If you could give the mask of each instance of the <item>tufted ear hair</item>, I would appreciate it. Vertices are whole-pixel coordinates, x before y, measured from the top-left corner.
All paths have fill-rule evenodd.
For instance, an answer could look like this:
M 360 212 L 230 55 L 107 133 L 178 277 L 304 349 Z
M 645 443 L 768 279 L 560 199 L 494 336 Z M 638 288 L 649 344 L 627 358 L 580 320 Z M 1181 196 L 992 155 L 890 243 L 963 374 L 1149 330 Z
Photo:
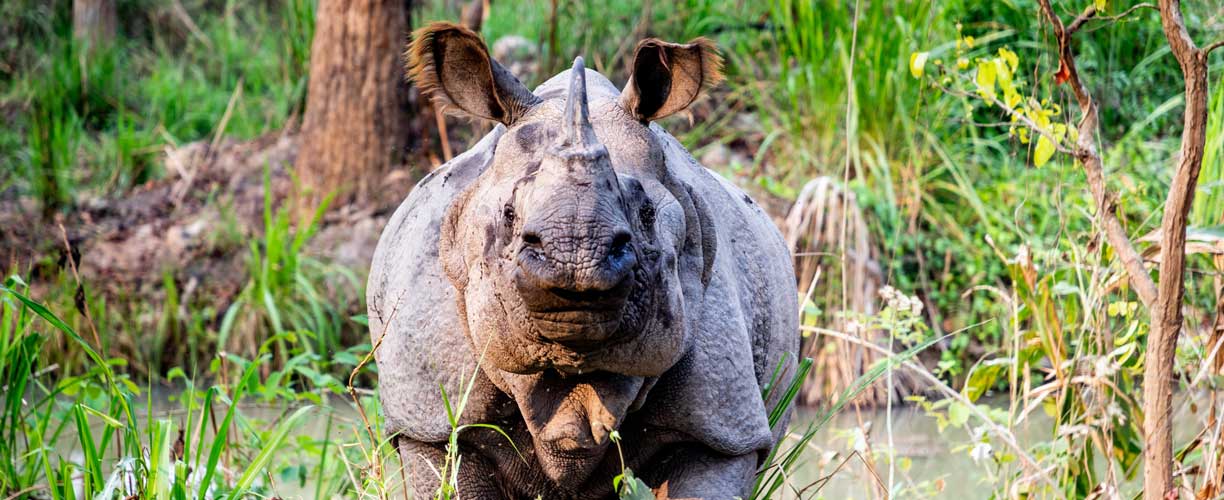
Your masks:
M 635 54 L 631 76 L 621 94 L 620 102 L 623 108 L 642 122 L 653 121 L 685 109 L 699 97 L 702 91 L 718 84 L 723 78 L 721 72 L 722 60 L 713 41 L 703 38 L 697 38 L 686 44 L 669 43 L 649 37 L 639 42 Z
M 434 22 L 414 32 L 405 54 L 408 76 L 424 93 L 430 95 L 436 104 L 448 111 L 459 111 L 467 115 L 511 125 L 539 102 L 538 98 L 508 71 L 490 57 L 487 47 L 479 35 L 464 26 L 446 22 Z

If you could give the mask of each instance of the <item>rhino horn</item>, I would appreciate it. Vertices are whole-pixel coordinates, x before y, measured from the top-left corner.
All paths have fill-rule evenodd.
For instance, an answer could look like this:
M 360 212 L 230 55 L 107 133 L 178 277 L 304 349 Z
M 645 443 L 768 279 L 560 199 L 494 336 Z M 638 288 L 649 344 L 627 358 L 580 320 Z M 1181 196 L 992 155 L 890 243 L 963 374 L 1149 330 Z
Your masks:
M 575 59 L 571 72 L 571 77 L 568 89 L 561 134 L 562 148 L 571 148 L 581 150 L 594 149 L 599 144 L 590 121 L 586 84 L 586 76 L 583 58 L 580 56 Z

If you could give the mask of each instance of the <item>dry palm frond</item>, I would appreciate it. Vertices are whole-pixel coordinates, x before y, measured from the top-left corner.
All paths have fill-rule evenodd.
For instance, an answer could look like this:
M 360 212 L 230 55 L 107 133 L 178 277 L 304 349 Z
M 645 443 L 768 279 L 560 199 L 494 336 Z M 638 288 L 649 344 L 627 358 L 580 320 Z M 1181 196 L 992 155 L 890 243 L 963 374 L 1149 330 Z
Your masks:
M 797 282 L 805 304 L 803 323 L 843 331 L 852 318 L 876 314 L 877 292 L 883 280 L 866 222 L 854 195 L 833 178 L 820 177 L 807 182 L 787 216 L 784 227 L 787 243 L 794 257 Z M 799 397 L 800 404 L 815 405 L 830 403 L 882 356 L 877 352 L 845 341 L 818 335 L 804 337 L 801 349 L 803 355 L 813 357 L 814 367 Z M 919 384 L 907 372 L 894 373 L 894 396 L 898 399 L 913 393 Z M 883 405 L 888 399 L 888 388 L 880 382 L 859 395 L 859 402 L 870 405 Z M 887 344 L 887 332 L 869 329 L 855 329 L 864 340 L 880 345 Z

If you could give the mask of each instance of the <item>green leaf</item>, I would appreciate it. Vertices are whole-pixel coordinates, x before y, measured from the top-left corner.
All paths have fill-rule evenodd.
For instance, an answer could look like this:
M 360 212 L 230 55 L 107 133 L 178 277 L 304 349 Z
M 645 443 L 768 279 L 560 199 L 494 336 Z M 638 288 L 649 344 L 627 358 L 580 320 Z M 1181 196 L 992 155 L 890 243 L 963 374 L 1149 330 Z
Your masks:
M 0 291 L 6 292 L 15 297 L 24 305 L 57 329 L 68 336 L 83 349 L 88 357 L 98 366 L 102 367 L 103 373 L 108 384 L 113 390 L 114 386 L 113 382 L 114 378 L 113 374 L 109 367 L 110 366 L 84 338 L 60 318 L 40 303 L 17 291 L 9 286 L 16 281 L 10 278 L 5 286 L 0 286 Z
M 616 487 L 619 500 L 654 500 L 655 496 L 649 487 L 640 479 L 634 476 L 631 470 L 625 469 L 622 475 L 621 481 L 614 481 Z
M 948 413 L 949 424 L 958 427 L 964 426 L 968 421 L 970 414 L 970 408 L 957 400 L 949 404 Z
M 970 373 L 964 389 L 964 394 L 971 402 L 975 402 L 987 391 L 993 387 L 1000 377 L 1005 371 L 1011 361 L 1011 358 L 1000 359 L 992 360 L 975 365 Z
M 809 357 L 804 357 L 799 363 L 796 373 L 781 398 L 771 411 L 769 417 L 769 424 L 771 429 L 775 427 L 790 407 L 792 401 L 797 397 L 800 387 L 805 380 L 813 365 L 813 360 Z
M 211 449 L 209 453 L 201 482 L 202 488 L 206 490 L 212 484 L 211 479 L 217 470 L 221 454 L 227 444 L 229 429 L 234 417 L 237 404 L 241 399 L 244 390 L 258 374 L 258 362 L 252 362 L 247 366 L 239 383 L 235 388 L 234 396 L 227 403 L 228 407 L 220 425 L 216 430 Z M 208 392 L 209 396 L 225 397 L 226 396 L 214 387 Z
M 1055 152 L 1055 147 L 1052 141 L 1046 135 L 1040 134 L 1034 152 L 1034 166 L 1041 167 L 1048 162 Z
M 910 74 L 915 78 L 919 78 L 923 77 L 925 64 L 929 56 L 929 52 L 914 52 L 910 54 L 909 65 Z

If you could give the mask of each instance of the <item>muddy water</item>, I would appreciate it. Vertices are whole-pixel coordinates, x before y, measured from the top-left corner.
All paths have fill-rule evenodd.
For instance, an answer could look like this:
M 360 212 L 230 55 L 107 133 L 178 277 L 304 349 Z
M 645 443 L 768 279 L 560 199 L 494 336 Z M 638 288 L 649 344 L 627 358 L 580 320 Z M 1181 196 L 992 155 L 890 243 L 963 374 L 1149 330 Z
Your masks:
M 801 491 L 802 498 L 847 499 L 882 499 L 883 486 L 889 483 L 888 449 L 895 450 L 896 464 L 892 472 L 893 498 L 931 498 L 964 499 L 988 498 L 993 490 L 997 470 L 989 456 L 980 449 L 974 459 L 972 430 L 950 427 L 940 431 L 937 420 L 916 407 L 905 404 L 891 410 L 846 408 L 819 431 L 809 445 L 780 498 L 797 498 L 795 491 Z M 326 437 L 343 442 L 353 441 L 354 432 L 362 431 L 360 418 L 349 400 L 336 398 L 301 425 L 293 434 L 322 439 Z M 1179 443 L 1188 442 L 1203 426 L 1208 396 L 1199 394 L 1200 409 L 1194 413 L 1187 397 L 1178 397 L 1175 429 Z M 1036 410 L 1024 423 L 1014 427 L 1015 439 L 1024 448 L 1049 440 L 1052 422 L 1041 410 Z M 159 418 L 181 419 L 179 403 L 168 400 L 169 393 L 157 394 L 155 390 L 153 412 Z M 269 406 L 243 406 L 242 414 L 257 421 L 272 422 L 286 414 L 286 409 Z M 281 498 L 311 498 L 315 488 L 308 478 L 306 488 L 282 484 L 276 489 Z M 813 410 L 800 410 L 790 426 L 797 432 L 821 415 Z M 61 452 L 68 456 L 79 454 L 72 443 L 62 443 Z M 1138 482 L 1126 481 L 1122 493 L 1138 492 Z M 993 451 L 1007 451 L 999 439 L 992 439 Z M 1006 400 L 993 400 L 986 403 L 997 408 L 1006 408 Z M 864 458 L 875 457 L 869 467 Z M 1106 460 L 1098 460 L 1102 468 Z M 296 442 L 293 436 L 286 443 Z M 976 424 L 971 418 L 970 427 Z

